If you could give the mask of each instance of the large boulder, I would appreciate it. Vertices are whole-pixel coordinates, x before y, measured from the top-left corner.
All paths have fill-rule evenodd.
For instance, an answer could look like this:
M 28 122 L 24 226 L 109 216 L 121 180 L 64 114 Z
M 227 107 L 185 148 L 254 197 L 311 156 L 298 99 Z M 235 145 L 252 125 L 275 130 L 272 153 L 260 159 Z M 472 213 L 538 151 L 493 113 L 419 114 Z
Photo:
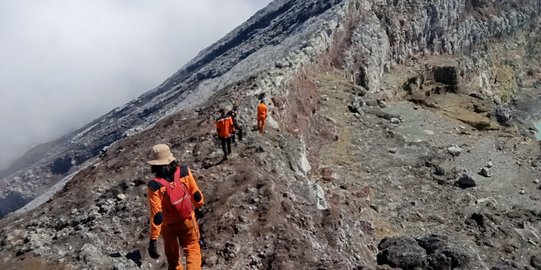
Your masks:
M 417 267 L 425 268 L 427 265 L 427 256 L 426 252 L 417 242 L 413 237 L 390 237 L 382 240 L 378 246 L 379 252 L 377 256 L 377 261 L 380 266 L 386 264 L 392 267 L 398 267 L 404 269 L 413 269 Z
M 466 173 L 464 173 L 457 181 L 456 183 L 459 187 L 464 189 L 474 187 L 477 185 L 475 181 L 471 176 Z
M 466 267 L 471 262 L 471 257 L 467 252 L 462 249 L 457 247 L 449 242 L 447 237 L 436 234 L 431 234 L 426 236 L 415 239 L 409 236 L 399 237 L 391 237 L 383 239 L 378 246 L 379 252 L 377 256 L 377 261 L 379 265 L 388 265 L 392 267 L 398 267 L 404 269 L 430 269 L 437 270 L 454 269 Z
M 425 249 L 428 255 L 428 263 L 431 269 L 453 269 L 463 267 L 467 265 L 471 261 L 470 255 L 464 251 L 456 247 L 452 246 L 449 242 L 447 237 L 440 235 L 436 234 L 432 234 L 416 240 L 419 244 L 419 245 Z
M 508 126 L 510 125 L 510 121 L 512 117 L 512 112 L 508 107 L 502 106 L 500 106 L 496 108 L 495 112 L 495 116 L 497 120 L 501 125 Z

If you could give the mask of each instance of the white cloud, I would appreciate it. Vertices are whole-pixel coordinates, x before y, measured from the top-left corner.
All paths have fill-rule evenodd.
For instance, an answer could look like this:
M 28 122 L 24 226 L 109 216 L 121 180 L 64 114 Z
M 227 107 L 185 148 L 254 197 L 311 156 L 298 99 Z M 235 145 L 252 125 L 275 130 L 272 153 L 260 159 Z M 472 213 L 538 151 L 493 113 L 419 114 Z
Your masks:
M 200 51 L 252 16 L 257 10 L 265 6 L 271 0 L 200 0 L 194 1 L 178 0 L 0 0 L 0 150 L 0 169 L 31 147 L 55 138 L 79 127 L 160 84 Z

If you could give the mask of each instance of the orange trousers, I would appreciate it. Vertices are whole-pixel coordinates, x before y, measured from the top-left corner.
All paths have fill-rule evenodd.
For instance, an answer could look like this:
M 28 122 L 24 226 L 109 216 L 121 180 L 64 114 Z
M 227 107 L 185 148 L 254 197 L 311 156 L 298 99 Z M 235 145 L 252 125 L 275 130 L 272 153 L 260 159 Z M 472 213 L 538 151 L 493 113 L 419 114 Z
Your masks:
M 168 263 L 168 270 L 183 270 L 183 267 L 180 255 L 180 248 L 181 246 L 186 257 L 187 270 L 201 270 L 202 259 L 199 242 L 200 236 L 198 226 L 194 216 L 192 216 L 192 219 L 187 219 L 186 221 L 173 223 L 162 226 L 162 235 L 164 242 L 165 253 Z
M 259 132 L 262 133 L 264 133 L 265 123 L 266 122 L 266 118 L 262 118 L 258 117 L 257 123 Z

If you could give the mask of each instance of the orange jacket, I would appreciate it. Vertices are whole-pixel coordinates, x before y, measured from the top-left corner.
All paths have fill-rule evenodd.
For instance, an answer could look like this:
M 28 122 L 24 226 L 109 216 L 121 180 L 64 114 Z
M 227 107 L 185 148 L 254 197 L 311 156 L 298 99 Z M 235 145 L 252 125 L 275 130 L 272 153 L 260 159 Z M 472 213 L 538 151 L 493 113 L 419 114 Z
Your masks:
M 257 115 L 258 119 L 266 119 L 267 115 L 267 107 L 264 103 L 260 103 L 257 108 Z
M 224 115 L 217 119 L 216 124 L 217 132 L 219 137 L 224 138 L 226 138 L 230 136 L 234 131 L 234 124 L 231 116 Z
M 148 198 L 150 209 L 150 239 L 156 240 L 160 234 L 162 224 L 170 224 L 176 222 L 182 222 L 173 205 L 170 204 L 169 199 L 166 193 L 166 187 L 162 186 L 159 182 L 152 180 L 148 182 Z M 204 203 L 204 199 L 203 195 L 199 189 L 195 180 L 190 170 L 187 166 L 181 166 L 176 169 L 181 169 L 180 181 L 185 183 L 191 196 L 191 201 L 195 208 L 200 208 Z

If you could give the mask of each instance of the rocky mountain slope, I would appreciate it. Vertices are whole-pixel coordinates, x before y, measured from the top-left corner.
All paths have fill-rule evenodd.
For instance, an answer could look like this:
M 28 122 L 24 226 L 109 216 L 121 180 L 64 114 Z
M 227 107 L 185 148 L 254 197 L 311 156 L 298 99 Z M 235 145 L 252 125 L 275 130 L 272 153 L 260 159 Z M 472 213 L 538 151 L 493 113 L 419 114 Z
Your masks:
M 538 113 L 541 100 L 541 37 L 539 16 L 541 1 L 364 1 L 360 0 L 312 1 L 276 1 L 202 54 L 156 90 L 135 101 L 118 110 L 124 118 L 102 118 L 115 127 L 126 121 L 124 136 L 80 168 L 76 165 L 63 174 L 81 169 L 49 202 L 25 213 L 11 215 L 0 221 L 0 266 L 4 269 L 164 269 L 164 260 L 152 261 L 146 254 L 148 219 L 145 192 L 150 173 L 145 162 L 148 150 L 154 143 L 169 142 L 176 157 L 191 167 L 207 199 L 202 220 L 204 268 L 211 269 L 541 269 L 541 191 L 539 187 L 540 144 L 532 139 L 531 116 Z M 221 163 L 221 153 L 214 136 L 213 119 L 218 108 L 235 102 L 241 109 L 239 120 L 247 131 L 247 139 L 235 146 L 233 159 Z M 271 111 L 265 136 L 254 131 L 256 99 L 264 92 Z M 130 113 L 150 108 L 151 114 L 139 120 Z M 90 129 L 77 138 L 97 138 L 98 131 Z
M 345 1 L 281 1 L 274 2 L 216 43 L 205 50 L 162 84 L 155 89 L 97 119 L 84 127 L 55 141 L 37 147 L 28 152 L 8 169 L 0 173 L 0 216 L 19 208 L 27 201 L 37 196 L 67 175 L 88 165 L 84 162 L 91 160 L 112 144 L 150 127 L 158 120 L 178 110 L 193 108 L 219 90 L 255 75 L 274 66 L 275 59 L 282 59 L 293 52 L 297 52 L 302 48 L 309 50 L 311 46 L 304 41 L 322 32 L 322 39 L 328 38 L 336 28 L 336 12 L 345 5 Z M 323 40 L 319 46 L 326 46 Z

